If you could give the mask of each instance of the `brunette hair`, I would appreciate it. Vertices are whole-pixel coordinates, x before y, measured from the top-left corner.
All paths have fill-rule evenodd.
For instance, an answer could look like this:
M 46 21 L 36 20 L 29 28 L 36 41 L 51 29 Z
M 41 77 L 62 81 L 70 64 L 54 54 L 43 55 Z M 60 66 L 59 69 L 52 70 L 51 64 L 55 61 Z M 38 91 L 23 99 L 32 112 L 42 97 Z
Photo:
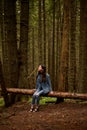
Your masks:
M 36 79 L 40 73 L 41 74 L 41 78 L 42 76 L 41 81 L 42 82 L 46 82 L 46 66 L 45 65 L 41 65 L 43 71 L 42 72 L 38 72 Z
M 41 65 L 43 70 L 42 75 L 42 82 L 46 82 L 46 66 L 45 65 Z

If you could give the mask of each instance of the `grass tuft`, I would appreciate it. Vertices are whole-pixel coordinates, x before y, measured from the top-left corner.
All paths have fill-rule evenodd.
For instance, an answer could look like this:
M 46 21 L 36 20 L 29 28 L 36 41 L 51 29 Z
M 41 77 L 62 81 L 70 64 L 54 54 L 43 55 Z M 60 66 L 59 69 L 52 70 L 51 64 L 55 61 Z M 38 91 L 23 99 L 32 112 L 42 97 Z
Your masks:
M 2 98 L 0 98 L 0 106 L 4 106 L 4 99 Z

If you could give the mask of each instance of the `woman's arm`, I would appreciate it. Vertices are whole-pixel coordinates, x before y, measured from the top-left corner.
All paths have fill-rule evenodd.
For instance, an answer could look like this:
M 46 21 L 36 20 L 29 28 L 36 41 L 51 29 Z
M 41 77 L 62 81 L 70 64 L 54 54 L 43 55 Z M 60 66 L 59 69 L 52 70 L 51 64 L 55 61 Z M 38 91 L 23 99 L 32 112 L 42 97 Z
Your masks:
M 38 76 L 36 82 L 36 89 L 40 89 L 41 85 L 41 80 L 40 76 Z
M 52 86 L 50 76 L 51 75 L 47 74 L 47 82 L 49 86 L 50 90 L 51 92 L 52 90 Z

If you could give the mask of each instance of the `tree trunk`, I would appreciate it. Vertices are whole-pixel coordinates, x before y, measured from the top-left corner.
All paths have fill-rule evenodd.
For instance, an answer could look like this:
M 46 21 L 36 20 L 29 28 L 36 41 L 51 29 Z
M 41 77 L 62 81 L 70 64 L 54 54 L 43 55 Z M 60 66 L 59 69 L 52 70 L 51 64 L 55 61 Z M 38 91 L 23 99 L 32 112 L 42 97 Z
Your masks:
M 28 31 L 29 17 L 29 0 L 21 0 L 21 8 L 20 23 L 20 44 L 19 49 L 21 60 L 21 64 L 19 70 L 20 70 L 19 77 L 19 87 L 23 88 L 28 87 L 27 72 L 28 74 L 27 65 L 27 53 L 28 49 L 27 51 L 28 45 Z
M 1 90 L 1 94 L 3 97 L 5 102 L 5 106 L 8 107 L 9 105 L 9 103 L 8 100 L 9 102 L 8 97 L 7 90 L 6 89 L 4 80 L 2 66 L 1 59 L 0 57 L 0 84 Z M 3 11 L 3 5 L 2 0 L 0 2 L 0 52 L 2 48 L 1 45 L 1 41 L 2 43 L 1 38 L 1 33 L 2 29 L 1 31 L 3 24 L 3 15 L 2 17 Z M 1 57 L 1 53 L 0 56 Z
M 52 68 L 52 86 L 55 87 L 55 0 L 53 0 L 53 34 L 52 41 L 53 39 L 52 44 L 52 66 L 51 64 Z
M 60 61 L 60 57 L 61 43 L 61 12 L 60 8 L 61 10 L 60 0 L 58 0 L 56 4 L 57 6 L 57 7 L 56 11 L 57 9 L 56 14 L 57 19 L 56 22 L 56 87 L 58 87 L 54 89 L 58 90 L 59 80 L 59 71 Z
M 5 86 L 8 87 L 12 87 L 16 88 L 18 85 L 18 63 L 17 50 L 17 46 L 16 31 L 16 4 L 15 2 L 17 1 L 13 0 L 14 1 L 10 0 L 4 0 L 3 15 L 4 13 L 3 18 L 2 34 L 2 50 L 3 64 L 4 76 Z M 15 95 L 11 95 L 11 99 L 10 97 L 11 103 L 14 103 L 15 97 Z
M 78 84 L 79 78 L 79 58 L 80 60 L 79 53 L 80 39 L 80 1 L 78 0 L 76 2 L 76 90 L 78 93 L 79 82 Z
M 46 65 L 46 13 L 45 4 L 45 0 L 43 0 L 43 37 L 44 49 L 44 65 Z
M 78 91 L 81 92 L 87 93 L 87 1 L 85 0 L 81 0 L 80 3 L 80 57 L 79 55 L 80 59 L 79 58 L 80 62 L 79 75 L 79 84 Z
M 51 61 L 52 55 L 51 55 L 52 41 L 52 37 L 51 39 L 52 33 L 50 23 L 50 17 L 48 15 L 47 24 L 48 22 L 47 27 L 47 34 L 48 48 L 48 72 L 51 76 L 52 71 L 51 73 L 52 69 L 51 70 L 52 64 L 51 66 L 52 63 L 52 59 Z M 50 14 L 49 13 L 49 15 L 50 15 Z
M 75 91 L 76 89 L 76 48 L 75 50 L 76 46 L 76 0 L 70 0 L 70 15 L 71 13 L 70 22 L 70 40 L 69 44 L 70 42 L 69 47 L 69 78 L 68 79 L 69 83 L 70 91 Z
M 2 0 L 0 1 L 0 56 L 1 58 L 1 53 L 2 49 L 1 48 L 2 48 L 1 43 L 1 28 L 2 24 L 1 26 L 2 22 Z
M 32 28 L 32 45 L 33 43 L 32 50 L 32 69 L 34 70 L 35 69 L 34 66 L 35 68 L 34 63 L 35 65 L 34 58 L 34 54 L 35 56 L 34 50 L 35 46 L 34 35 L 34 28 Z M 33 81 L 32 82 L 33 85 L 31 86 L 35 85 L 35 79 L 36 75 L 35 77 L 33 73 L 32 78 Z
M 43 57 L 42 48 L 43 50 L 42 45 L 43 47 L 42 38 L 42 0 L 37 1 L 39 2 L 38 11 L 38 42 L 39 56 L 39 64 L 43 64 Z
M 63 29 L 62 44 L 61 53 L 60 66 L 60 70 L 59 85 L 59 90 L 62 91 L 67 91 L 68 89 L 68 65 L 69 51 L 69 4 L 70 0 L 64 0 L 64 20 Z

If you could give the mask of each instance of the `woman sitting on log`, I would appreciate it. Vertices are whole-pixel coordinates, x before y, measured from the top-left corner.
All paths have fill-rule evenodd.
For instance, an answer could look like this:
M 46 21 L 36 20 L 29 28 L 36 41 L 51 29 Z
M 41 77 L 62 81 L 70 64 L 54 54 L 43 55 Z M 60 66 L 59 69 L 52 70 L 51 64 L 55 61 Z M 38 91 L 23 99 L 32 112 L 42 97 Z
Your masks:
M 54 93 L 52 91 L 51 82 L 49 74 L 46 73 L 46 67 L 43 65 L 39 65 L 38 69 L 38 73 L 36 79 L 36 90 L 32 97 L 32 101 L 31 105 L 30 112 L 37 112 L 39 108 L 39 105 L 40 95 L 44 95 L 50 93 L 48 92 Z

